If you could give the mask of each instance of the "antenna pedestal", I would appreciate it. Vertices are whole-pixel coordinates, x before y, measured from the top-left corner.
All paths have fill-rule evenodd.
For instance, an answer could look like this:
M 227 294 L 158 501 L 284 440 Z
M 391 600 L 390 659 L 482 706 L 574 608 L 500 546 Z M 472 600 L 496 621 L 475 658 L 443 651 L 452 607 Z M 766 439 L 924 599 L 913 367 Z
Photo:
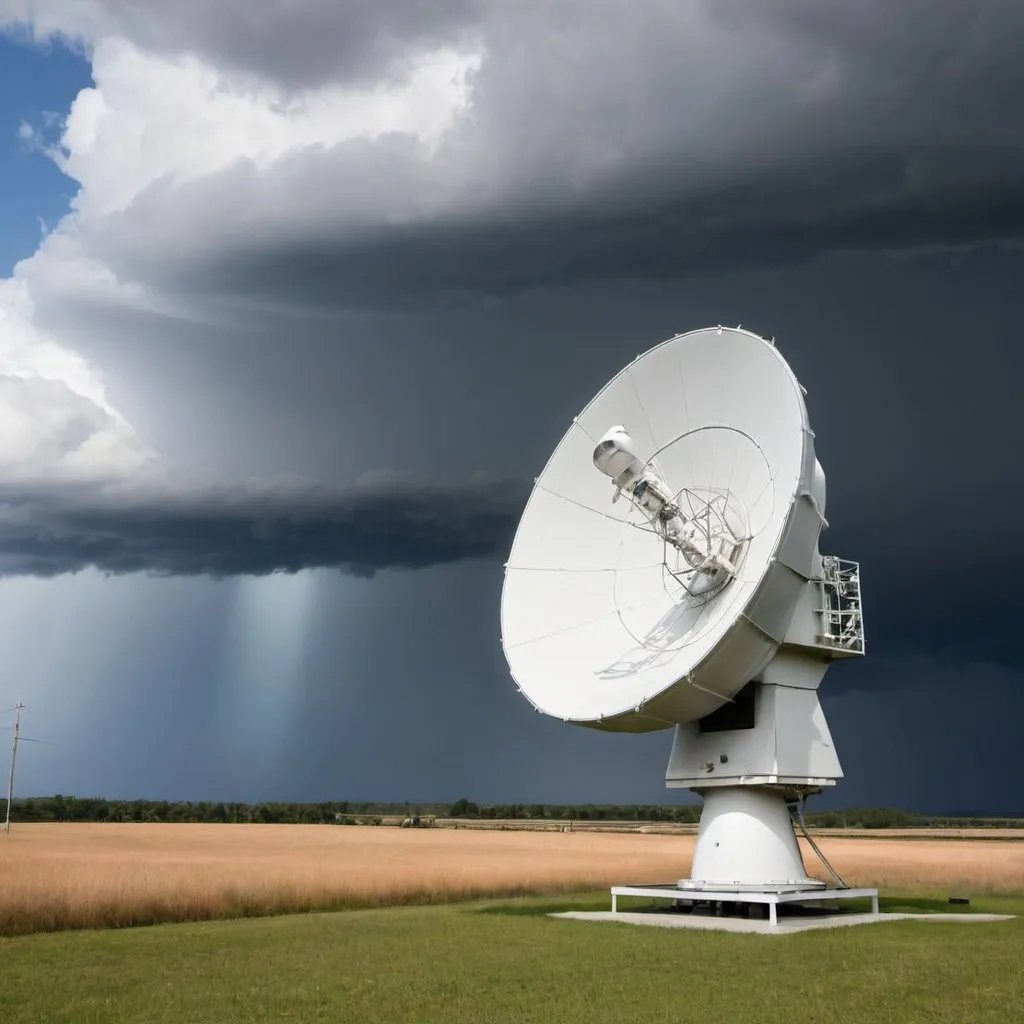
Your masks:
M 811 581 L 804 591 L 785 643 L 772 661 L 725 706 L 697 721 L 677 725 L 666 775 L 667 788 L 692 788 L 704 801 L 690 878 L 678 881 L 679 889 L 770 893 L 825 889 L 825 883 L 807 876 L 788 804 L 796 799 L 834 785 L 843 774 L 816 691 L 829 663 L 823 658 L 813 634 L 807 639 L 801 634 L 812 627 L 817 581 Z
M 677 882 L 679 889 L 724 892 L 773 892 L 825 889 L 825 882 L 808 877 L 796 838 L 784 790 L 764 786 L 724 786 L 703 791 L 704 803 L 690 877 Z

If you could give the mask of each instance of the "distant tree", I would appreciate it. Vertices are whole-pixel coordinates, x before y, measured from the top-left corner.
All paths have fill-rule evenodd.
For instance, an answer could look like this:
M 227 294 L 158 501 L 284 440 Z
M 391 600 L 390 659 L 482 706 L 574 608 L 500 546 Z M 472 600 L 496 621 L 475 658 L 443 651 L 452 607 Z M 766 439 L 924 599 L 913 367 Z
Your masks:
M 448 817 L 455 818 L 474 818 L 480 816 L 480 809 L 478 805 L 464 798 L 460 798 L 451 805 L 448 812 Z

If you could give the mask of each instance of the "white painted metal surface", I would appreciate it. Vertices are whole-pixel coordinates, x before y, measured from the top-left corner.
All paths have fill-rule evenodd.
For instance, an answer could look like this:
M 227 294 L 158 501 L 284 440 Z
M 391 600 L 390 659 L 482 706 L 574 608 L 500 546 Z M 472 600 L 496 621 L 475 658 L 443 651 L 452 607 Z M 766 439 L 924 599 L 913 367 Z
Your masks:
M 797 685 L 766 684 L 756 688 L 754 728 L 702 733 L 698 722 L 677 725 L 666 772 L 666 787 L 673 789 L 684 788 L 702 790 L 725 787 L 765 785 L 813 789 L 832 786 L 844 775 L 815 689 Z M 798 679 L 803 679 L 804 661 L 824 670 L 825 664 L 798 657 L 789 658 L 784 650 L 770 665 L 782 674 L 790 671 Z
M 691 870 L 692 878 L 678 881 L 680 889 L 731 891 L 755 889 L 762 891 L 822 889 L 825 883 L 808 877 L 796 839 L 790 814 L 783 793 L 764 786 L 732 786 L 708 790 L 704 795 L 704 802 Z
M 871 899 L 871 915 L 879 916 L 878 890 L 874 888 L 860 888 L 832 889 L 809 892 L 805 890 L 779 891 L 741 891 L 708 889 L 700 892 L 685 892 L 672 885 L 621 885 L 611 887 L 611 914 L 619 914 L 617 901 L 619 896 L 626 896 L 677 901 L 697 901 L 711 903 L 724 903 L 763 904 L 769 908 L 769 922 L 772 928 L 778 925 L 777 908 L 782 903 L 799 904 L 815 904 L 836 900 Z
M 816 456 L 802 388 L 774 344 L 748 331 L 720 327 L 679 335 L 648 351 L 615 376 L 573 422 L 536 482 L 513 542 L 502 593 L 502 641 L 513 679 L 536 710 L 575 724 L 615 731 L 639 732 L 676 727 L 666 785 L 695 789 L 705 800 L 690 878 L 676 888 L 765 894 L 822 888 L 804 869 L 788 804 L 833 783 L 843 775 L 816 692 L 830 661 L 864 654 L 859 565 L 819 554 L 818 537 L 825 522 L 826 478 Z
M 507 565 L 502 598 L 502 642 L 513 678 L 537 710 L 570 722 L 617 731 L 647 731 L 697 719 L 717 709 L 766 666 L 783 642 L 803 587 L 815 574 L 825 479 L 817 462 L 800 384 L 773 344 L 745 330 L 715 328 L 676 336 L 639 357 L 611 380 L 574 421 L 541 474 L 524 512 Z M 602 453 L 600 446 L 611 439 L 617 447 Z

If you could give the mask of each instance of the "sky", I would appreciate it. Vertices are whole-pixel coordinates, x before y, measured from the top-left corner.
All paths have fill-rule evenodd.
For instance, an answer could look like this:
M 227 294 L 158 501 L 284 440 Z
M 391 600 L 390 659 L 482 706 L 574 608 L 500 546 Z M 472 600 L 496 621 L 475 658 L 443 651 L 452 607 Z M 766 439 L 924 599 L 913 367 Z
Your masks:
M 846 778 L 817 804 L 1024 814 L 1016 763 L 1024 719 L 1016 510 L 1023 501 L 1017 301 L 1024 274 L 1024 9 L 1014 0 L 882 3 L 773 0 L 499 3 L 495 0 L 265 0 L 257 20 L 240 0 L 0 0 L 0 623 L 0 709 L 22 699 L 27 744 L 19 756 L 17 792 L 179 799 L 669 803 L 693 799 L 662 787 L 671 733 L 617 737 L 537 716 L 512 685 L 498 639 L 502 566 L 530 484 L 575 414 L 633 356 L 677 332 L 724 322 L 772 336 L 803 384 L 829 491 L 824 550 L 862 563 L 868 657 L 831 668 L 820 692 Z
M 54 227 L 67 210 L 77 188 L 50 159 L 43 157 L 35 144 L 37 131 L 44 134 L 48 142 L 60 137 L 60 123 L 77 92 L 92 85 L 89 63 L 83 56 L 58 43 L 27 44 L 23 33 L 9 30 L 0 36 L 0 121 L 4 140 L 0 152 L 0 221 L 4 226 L 0 241 L 0 270 L 7 278 L 18 261 L 36 250 L 44 232 Z

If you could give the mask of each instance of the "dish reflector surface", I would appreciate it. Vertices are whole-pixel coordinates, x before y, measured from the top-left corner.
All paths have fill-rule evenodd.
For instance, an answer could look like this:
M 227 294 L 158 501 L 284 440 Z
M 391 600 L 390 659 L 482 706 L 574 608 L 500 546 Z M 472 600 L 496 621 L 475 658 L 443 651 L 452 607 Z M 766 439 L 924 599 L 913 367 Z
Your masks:
M 507 565 L 502 598 L 502 642 L 513 678 L 538 711 L 580 724 L 622 731 L 648 731 L 701 717 L 730 699 L 772 657 L 781 642 L 803 577 L 792 568 L 816 550 L 821 515 L 796 514 L 799 500 L 811 501 L 815 461 L 802 390 L 785 361 L 770 342 L 740 329 L 714 328 L 676 336 L 641 356 L 615 376 L 573 422 L 538 479 L 520 522 Z M 627 487 L 615 501 L 616 481 L 610 478 L 632 460 L 609 452 L 608 437 L 635 453 L 643 463 L 618 479 L 630 482 L 640 467 L 656 492 L 661 483 L 697 545 L 666 538 L 666 531 Z M 701 574 L 694 550 L 701 548 L 732 553 Z

